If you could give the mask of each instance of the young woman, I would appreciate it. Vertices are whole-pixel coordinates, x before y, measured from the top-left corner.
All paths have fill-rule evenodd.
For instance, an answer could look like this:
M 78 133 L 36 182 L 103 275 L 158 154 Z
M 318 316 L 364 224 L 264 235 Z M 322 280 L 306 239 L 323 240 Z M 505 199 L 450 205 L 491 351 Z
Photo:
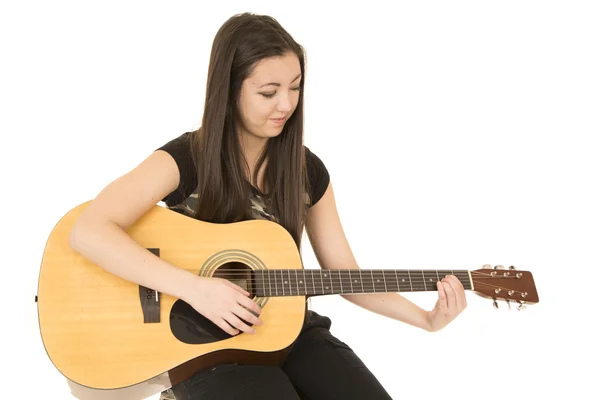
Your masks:
M 105 187 L 76 222 L 71 235 L 71 247 L 84 256 L 119 277 L 182 299 L 226 332 L 254 334 L 253 325 L 260 326 L 260 309 L 241 288 L 223 279 L 200 277 L 154 256 L 135 242 L 124 230 L 160 201 L 192 218 L 213 222 L 231 222 L 254 218 L 263 218 L 277 222 L 287 229 L 299 247 L 304 228 L 322 269 L 358 268 L 340 223 L 328 170 L 320 158 L 303 145 L 303 98 L 305 71 L 303 48 L 271 17 L 246 13 L 234 16 L 224 23 L 215 37 L 210 60 L 204 112 L 200 129 L 177 136 L 151 154 L 136 167 Z M 309 310 L 303 330 L 282 367 L 243 365 L 223 365 L 200 371 L 189 379 L 174 386 L 172 392 L 176 399 L 315 399 L 390 399 L 389 394 L 349 347 L 330 333 L 330 319 Z M 464 290 L 458 279 L 449 275 L 438 282 L 439 299 L 432 311 L 425 311 L 398 294 L 386 293 L 343 296 L 349 301 L 368 310 L 428 331 L 437 331 L 454 319 L 466 306 Z

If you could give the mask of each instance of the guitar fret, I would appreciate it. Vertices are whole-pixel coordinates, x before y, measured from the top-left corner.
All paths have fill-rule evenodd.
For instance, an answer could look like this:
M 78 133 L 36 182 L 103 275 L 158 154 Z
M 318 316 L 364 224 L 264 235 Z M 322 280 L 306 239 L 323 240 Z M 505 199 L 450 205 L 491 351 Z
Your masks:
M 286 290 L 287 282 L 285 279 L 285 275 L 286 271 L 285 270 L 281 270 L 280 272 L 281 276 L 282 294 L 282 296 L 286 296 Z M 289 296 L 289 293 L 288 294 Z
M 371 282 L 373 285 L 373 293 L 375 293 L 376 292 L 375 287 L 375 278 L 373 278 L 373 270 L 371 270 Z
M 280 294 L 279 287 L 278 283 L 277 270 L 274 270 L 274 279 L 273 279 L 275 283 L 275 288 L 276 296 L 279 296 Z
M 331 292 L 333 295 L 334 291 L 333 282 L 332 275 L 331 271 L 329 271 L 329 275 L 331 287 Z
M 337 293 L 337 288 L 335 285 L 334 276 L 335 270 L 327 270 L 327 272 L 329 276 L 331 293 L 333 294 Z
M 267 273 L 269 280 L 269 292 L 270 294 L 268 295 L 272 296 L 273 295 L 272 292 L 271 279 L 271 275 L 268 270 Z
M 388 292 L 395 292 L 399 291 L 399 288 L 394 284 L 395 280 L 394 271 L 392 271 L 382 270 L 385 287 L 385 291 Z
M 319 271 L 319 275 L 318 273 L 321 283 L 322 293 L 325 293 L 323 280 L 323 276 L 321 271 Z
M 329 290 L 329 285 L 328 287 L 324 281 L 325 278 L 327 278 L 327 272 L 321 271 L 320 270 L 320 274 L 319 274 L 321 278 L 322 289 L 324 294 L 326 293 L 325 289 Z
M 314 292 L 312 293 L 310 292 L 310 288 L 309 277 L 307 277 L 306 272 L 306 270 L 303 270 L 303 276 L 304 286 L 304 290 L 306 295 L 314 294 Z
M 359 275 L 361 286 L 362 293 L 364 293 L 365 292 L 364 287 L 362 274 L 362 270 L 359 269 Z
M 310 271 L 304 270 L 303 272 L 305 289 L 306 295 L 311 295 L 316 293 L 314 293 L 314 289 L 313 287 L 312 292 L 310 291 L 311 289 L 314 285 L 311 284 L 312 280 L 312 278 L 310 274 Z M 308 276 L 307 274 L 308 271 Z
M 374 289 L 376 293 L 384 291 L 383 290 L 383 288 L 381 280 L 378 274 L 378 271 L 374 270 L 371 271 L 371 277 L 372 275 Z
M 420 269 L 419 271 L 409 271 L 409 278 L 411 281 L 411 290 L 414 291 L 422 291 L 424 290 L 424 286 L 420 286 L 419 282 L 413 274 L 417 275 L 421 275 Z
M 275 270 L 254 271 L 254 279 L 250 284 L 258 296 L 282 296 L 367 293 L 398 292 L 437 291 L 437 282 L 446 276 L 453 275 L 457 277 L 466 290 L 472 290 L 469 271 L 414 269 L 416 270 L 399 270 L 371 269 L 367 270 L 355 269 L 334 269 L 308 270 L 274 269 Z M 316 289 L 319 285 L 316 279 L 320 279 L 320 288 Z
M 428 274 L 426 280 L 425 286 L 425 290 L 432 291 L 432 290 L 436 290 L 436 279 L 434 279 L 433 274 L 431 271 L 428 271 Z M 433 272 L 436 274 L 434 275 L 438 276 L 437 270 Z
M 383 288 L 384 286 L 386 293 L 387 291 L 387 282 L 385 280 L 385 271 L 382 270 L 381 273 L 383 276 Z

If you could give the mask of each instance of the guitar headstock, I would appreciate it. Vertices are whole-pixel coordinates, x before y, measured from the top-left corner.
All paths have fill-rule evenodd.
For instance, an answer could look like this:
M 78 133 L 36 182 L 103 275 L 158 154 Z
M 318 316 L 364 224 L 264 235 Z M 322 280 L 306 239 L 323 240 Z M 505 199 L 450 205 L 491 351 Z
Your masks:
M 493 268 L 487 264 L 481 269 L 471 271 L 471 275 L 473 284 L 473 291 L 484 297 L 493 299 L 494 306 L 498 308 L 497 300 L 501 299 L 506 301 L 510 309 L 511 302 L 518 304 L 518 310 L 523 309 L 525 304 L 534 304 L 539 302 L 538 295 L 532 273 L 528 271 L 518 270 L 512 265 L 507 269 L 500 265 L 498 265 Z

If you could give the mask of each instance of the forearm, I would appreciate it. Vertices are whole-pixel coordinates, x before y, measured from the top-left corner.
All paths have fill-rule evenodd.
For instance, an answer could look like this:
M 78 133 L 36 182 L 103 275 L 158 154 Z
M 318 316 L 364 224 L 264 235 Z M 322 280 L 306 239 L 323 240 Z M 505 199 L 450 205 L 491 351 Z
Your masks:
M 431 330 L 429 322 L 427 318 L 427 312 L 404 297 L 396 293 L 375 293 L 371 294 L 366 294 L 344 295 L 342 297 L 355 304 L 367 310 L 386 317 L 429 331 Z
M 197 276 L 183 269 L 174 266 L 163 260 L 141 246 L 118 225 L 109 221 L 83 221 L 75 226 L 72 230 L 69 243 L 72 249 L 93 263 L 101 267 L 107 271 L 123 279 L 158 291 L 185 300 L 194 289 L 193 285 L 197 284 Z

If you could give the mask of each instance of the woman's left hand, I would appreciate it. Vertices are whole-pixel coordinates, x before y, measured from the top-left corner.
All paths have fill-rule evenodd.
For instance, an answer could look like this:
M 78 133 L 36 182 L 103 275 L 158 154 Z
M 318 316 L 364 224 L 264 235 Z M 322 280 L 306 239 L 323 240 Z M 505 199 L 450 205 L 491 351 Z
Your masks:
M 428 313 L 427 318 L 431 332 L 439 331 L 447 325 L 453 320 L 465 309 L 467 305 L 464 287 L 457 277 L 453 275 L 448 275 L 441 280 L 437 282 L 438 296 L 438 300 L 433 310 Z

